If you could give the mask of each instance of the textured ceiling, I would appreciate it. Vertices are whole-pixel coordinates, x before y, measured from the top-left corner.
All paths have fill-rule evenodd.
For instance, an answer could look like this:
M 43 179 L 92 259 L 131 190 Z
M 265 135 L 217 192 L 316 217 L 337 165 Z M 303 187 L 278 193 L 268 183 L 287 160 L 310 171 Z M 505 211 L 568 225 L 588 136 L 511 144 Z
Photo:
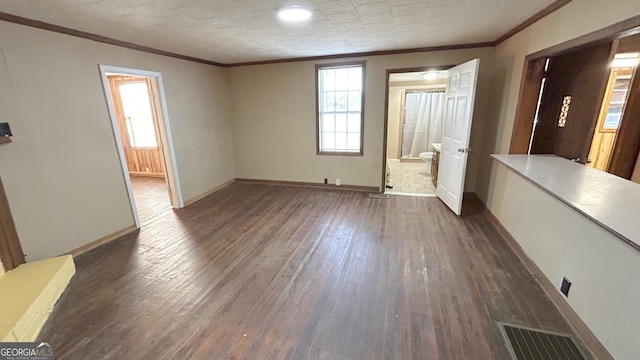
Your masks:
M 0 0 L 0 12 L 6 13 L 157 49 L 220 63 L 233 63 L 375 51 L 394 50 L 475 43 L 492 42 L 552 3 L 553 0 L 287 0 L 266 1 L 244 0 Z M 277 18 L 276 11 L 281 7 L 294 4 L 306 6 L 314 12 L 310 21 L 299 24 L 284 23 Z

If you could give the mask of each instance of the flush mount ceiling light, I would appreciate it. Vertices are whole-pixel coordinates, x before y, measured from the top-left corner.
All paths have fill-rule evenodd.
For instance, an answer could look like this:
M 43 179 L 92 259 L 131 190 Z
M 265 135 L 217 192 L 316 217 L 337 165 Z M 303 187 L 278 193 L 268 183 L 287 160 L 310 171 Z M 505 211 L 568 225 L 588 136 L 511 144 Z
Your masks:
M 278 17 L 284 21 L 297 22 L 305 21 L 311 17 L 311 11 L 301 6 L 291 6 L 283 8 L 278 11 Z
M 439 74 L 438 72 L 434 71 L 430 71 L 428 72 L 422 73 L 423 78 L 426 80 L 434 80 L 438 78 Z

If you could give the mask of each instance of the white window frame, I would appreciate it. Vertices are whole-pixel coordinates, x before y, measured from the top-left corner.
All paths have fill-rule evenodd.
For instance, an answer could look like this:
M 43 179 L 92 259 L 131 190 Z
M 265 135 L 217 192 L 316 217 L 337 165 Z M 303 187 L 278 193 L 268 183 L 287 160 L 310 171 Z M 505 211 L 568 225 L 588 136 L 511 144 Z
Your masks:
M 365 61 L 358 61 L 356 62 L 351 62 L 328 64 L 320 64 L 316 65 L 316 135 L 317 155 L 323 155 L 363 156 L 364 144 L 364 117 L 365 95 Z M 324 103 L 325 93 L 331 91 L 335 92 L 337 89 L 326 90 L 322 81 L 321 72 L 325 70 L 338 69 L 344 69 L 346 68 L 360 68 L 362 73 L 362 82 L 360 90 L 360 107 L 359 111 L 350 111 L 347 104 L 347 111 L 325 111 Z M 323 134 L 335 134 L 344 133 L 335 130 L 327 131 L 323 128 L 323 115 L 328 113 L 341 114 L 347 115 L 359 113 L 360 122 L 359 131 L 359 149 L 331 149 L 323 148 Z M 354 134 L 348 127 L 345 133 L 347 137 L 349 133 Z

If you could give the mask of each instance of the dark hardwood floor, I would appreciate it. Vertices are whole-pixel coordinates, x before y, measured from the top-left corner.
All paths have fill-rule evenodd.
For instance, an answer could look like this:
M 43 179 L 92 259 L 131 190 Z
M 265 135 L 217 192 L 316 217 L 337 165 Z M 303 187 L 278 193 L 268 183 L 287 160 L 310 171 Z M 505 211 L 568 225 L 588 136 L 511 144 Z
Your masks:
M 144 221 L 140 232 L 116 240 L 76 258 L 77 273 L 38 338 L 53 344 L 57 359 L 499 359 L 509 358 L 496 321 L 570 333 L 568 325 L 514 255 L 483 213 L 477 212 L 458 218 L 436 198 L 398 196 L 387 199 L 368 198 L 366 193 L 347 191 L 236 183 L 185 209 L 161 211 Z M 152 213 L 142 202 L 138 201 L 141 212 Z
M 142 176 L 131 176 L 133 192 L 141 225 L 144 226 L 152 222 L 157 219 L 161 219 L 165 215 L 172 212 L 168 189 L 165 178 Z

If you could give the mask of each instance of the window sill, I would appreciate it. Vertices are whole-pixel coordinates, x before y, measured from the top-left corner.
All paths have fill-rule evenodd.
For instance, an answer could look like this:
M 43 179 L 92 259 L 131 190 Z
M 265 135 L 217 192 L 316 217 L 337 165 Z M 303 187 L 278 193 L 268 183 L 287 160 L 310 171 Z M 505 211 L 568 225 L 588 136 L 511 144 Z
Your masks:
M 318 155 L 340 156 L 363 156 L 363 153 L 361 152 L 332 152 L 322 151 L 318 151 L 317 154 Z

